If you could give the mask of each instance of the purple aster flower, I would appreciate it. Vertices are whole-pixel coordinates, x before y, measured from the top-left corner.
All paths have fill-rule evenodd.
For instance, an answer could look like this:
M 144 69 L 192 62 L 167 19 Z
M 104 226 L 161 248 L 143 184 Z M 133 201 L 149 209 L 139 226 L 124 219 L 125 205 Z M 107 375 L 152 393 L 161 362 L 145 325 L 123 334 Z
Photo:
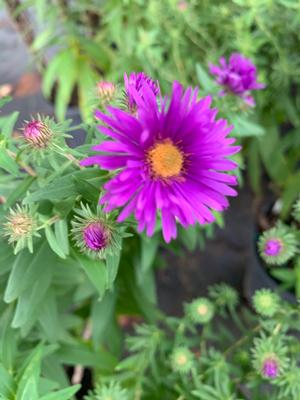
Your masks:
M 279 239 L 273 238 L 275 239 L 270 239 L 266 241 L 264 249 L 264 253 L 268 256 L 278 256 L 282 249 L 282 243 Z
M 151 89 L 155 96 L 159 94 L 160 91 L 158 81 L 155 81 L 143 72 L 137 72 L 139 73 L 132 72 L 128 77 L 126 73 L 124 75 L 125 91 L 127 99 L 129 109 L 131 113 L 136 113 L 136 101 L 134 97 L 133 91 L 139 93 L 140 96 L 143 97 L 143 88 L 146 83 Z
M 31 120 L 33 121 L 26 122 L 23 128 L 23 133 L 25 141 L 34 147 L 39 148 L 44 148 L 48 145 L 50 140 L 53 135 L 52 131 L 49 128 L 43 121 L 39 120 Z
M 233 53 L 230 57 L 228 64 L 224 56 L 219 59 L 220 65 L 221 66 L 210 64 L 210 72 L 217 77 L 216 82 L 224 87 L 224 89 L 221 93 L 222 96 L 228 91 L 242 98 L 248 105 L 253 106 L 255 105 L 255 99 L 249 94 L 253 90 L 257 90 L 265 88 L 264 84 L 257 82 L 257 71 L 255 65 L 249 59 L 238 53 Z
M 100 202 L 106 206 L 104 211 L 108 212 L 119 207 L 124 207 L 118 218 L 119 223 L 133 213 L 138 223 L 138 232 L 145 230 L 150 237 L 155 229 L 157 212 L 161 215 L 163 236 L 167 243 L 176 236 L 176 221 L 185 227 L 197 223 L 204 224 L 214 222 L 212 210 L 222 211 L 229 205 L 226 196 L 236 196 L 236 191 L 230 186 L 238 184 L 236 177 L 222 172 L 235 169 L 237 164 L 226 158 L 240 150 L 240 146 L 232 146 L 236 139 L 227 137 L 232 128 L 228 126 L 226 120 L 216 120 L 217 109 L 210 109 L 211 97 L 206 97 L 199 101 L 197 99 L 198 89 L 188 88 L 185 92 L 179 82 L 174 82 L 171 97 L 162 99 L 160 108 L 151 86 L 144 84 L 142 99 L 135 89 L 131 92 L 137 104 L 137 115 L 133 115 L 111 106 L 107 108 L 111 115 L 109 116 L 99 111 L 95 115 L 106 124 L 98 129 L 114 140 L 104 141 L 92 149 L 104 153 L 87 158 L 80 163 L 85 166 L 97 164 L 103 169 L 116 170 L 116 176 L 104 185 L 106 192 Z
M 98 222 L 94 222 L 85 227 L 83 231 L 83 237 L 86 245 L 90 250 L 98 252 L 99 251 L 103 249 L 107 246 L 109 239 L 107 230 L 102 224 Z
M 266 358 L 263 363 L 262 369 L 262 373 L 265 377 L 274 379 L 275 378 L 277 377 L 279 372 L 279 368 L 278 361 L 274 358 Z

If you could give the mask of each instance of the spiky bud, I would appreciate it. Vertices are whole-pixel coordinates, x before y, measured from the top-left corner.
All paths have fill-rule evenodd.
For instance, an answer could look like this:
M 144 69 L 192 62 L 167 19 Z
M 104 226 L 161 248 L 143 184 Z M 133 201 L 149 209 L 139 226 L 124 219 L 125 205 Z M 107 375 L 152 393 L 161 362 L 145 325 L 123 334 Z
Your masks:
M 89 395 L 84 399 L 89 400 L 129 400 L 129 395 L 127 390 L 122 388 L 119 383 L 113 381 L 108 384 L 98 385 L 94 391 L 89 393 Z
M 279 296 L 275 293 L 273 292 L 269 289 L 261 289 L 256 291 L 253 297 L 252 302 L 253 300 L 253 305 L 257 313 L 263 316 L 267 317 L 271 317 L 279 310 L 280 302 Z
M 17 205 L 15 209 L 11 209 L 6 217 L 6 222 L 2 225 L 4 225 L 4 236 L 8 237 L 8 242 L 13 245 L 16 253 L 27 246 L 31 253 L 33 250 L 33 236 L 40 236 L 37 232 L 37 219 L 32 211 L 28 208 Z
M 33 120 L 25 123 L 23 127 L 23 132 L 24 140 L 31 146 L 37 149 L 42 149 L 47 148 L 53 136 L 53 133 L 49 127 L 42 120 L 38 119 L 37 120 Z
M 274 379 L 281 375 L 284 372 L 288 365 L 289 361 L 288 356 L 287 358 L 288 349 L 284 343 L 284 338 L 282 335 L 270 336 L 268 337 L 263 334 L 262 333 L 261 337 L 254 339 L 254 346 L 252 349 L 252 359 L 253 365 L 257 372 L 264 378 L 270 379 Z
M 279 373 L 279 366 L 278 361 L 274 355 L 272 356 L 270 356 L 263 361 L 262 370 L 262 374 L 265 378 L 276 379 Z
M 193 354 L 188 348 L 184 347 L 179 347 L 175 349 L 174 350 L 171 356 L 171 365 L 173 370 L 182 373 L 186 374 L 187 373 L 192 369 L 194 361 L 194 356 Z
M 117 88 L 116 87 L 112 82 L 106 81 L 101 81 L 97 83 L 97 92 L 100 98 L 102 105 L 106 105 L 112 102 L 115 96 Z
M 97 208 L 97 213 L 94 214 L 89 207 L 82 204 L 80 209 L 75 210 L 76 213 L 72 222 L 72 232 L 74 240 L 81 251 L 86 253 L 95 258 L 105 258 L 106 254 L 113 254 L 121 248 L 121 235 L 108 214 L 102 212 L 100 207 Z
M 193 301 L 189 304 L 187 304 L 186 309 L 187 314 L 194 323 L 203 324 L 210 322 L 214 315 L 214 307 L 213 303 L 209 300 L 205 298 L 198 298 Z
M 270 265 L 282 265 L 291 259 L 295 254 L 297 250 L 297 241 L 295 236 L 293 232 L 287 227 L 281 223 L 278 223 L 276 226 L 264 232 L 260 237 L 258 243 L 258 247 L 260 255 L 265 262 Z

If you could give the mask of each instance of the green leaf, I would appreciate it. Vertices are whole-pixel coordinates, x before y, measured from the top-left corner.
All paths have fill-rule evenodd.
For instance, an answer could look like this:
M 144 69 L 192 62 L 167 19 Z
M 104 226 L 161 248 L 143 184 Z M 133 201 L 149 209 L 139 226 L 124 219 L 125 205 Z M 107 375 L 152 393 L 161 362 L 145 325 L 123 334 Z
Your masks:
M 61 362 L 70 365 L 78 364 L 89 367 L 94 367 L 99 369 L 103 371 L 109 371 L 111 372 L 115 365 L 117 360 L 110 353 L 103 351 L 99 351 L 92 350 L 86 345 L 81 343 L 73 344 L 72 345 L 66 344 L 61 345 L 59 349 L 59 355 Z
M 67 52 L 63 52 L 60 57 L 60 71 L 58 75 L 57 74 L 58 87 L 55 100 L 55 112 L 58 120 L 63 120 L 65 116 L 66 110 L 69 104 L 71 97 L 77 78 L 80 77 L 77 66 L 78 62 L 72 51 L 68 50 Z
M 0 117 L 0 131 L 3 136 L 8 140 L 10 140 L 12 135 L 13 129 L 15 125 L 19 115 L 19 112 L 14 112 L 8 116 L 2 117 Z
M 40 306 L 40 312 L 38 318 L 38 320 L 42 327 L 43 328 L 45 337 L 51 342 L 57 342 L 62 335 L 63 329 L 60 322 L 58 311 L 57 302 L 57 298 L 52 290 L 48 290 L 46 297 L 46 301 L 43 302 Z
M 61 219 L 54 224 L 55 231 L 55 235 L 58 243 L 60 244 L 61 250 L 62 248 L 64 254 L 67 255 L 69 254 L 69 246 L 68 231 L 68 227 L 67 223 L 65 219 Z
M 292 269 L 274 267 L 270 269 L 270 274 L 275 278 L 290 286 L 294 286 L 295 281 L 296 277 L 295 275 L 295 271 Z
M 10 399 L 11 399 L 14 394 L 16 387 L 15 383 L 12 377 L 1 363 L 0 364 L 0 393 Z
M 198 63 L 196 65 L 196 72 L 199 83 L 201 87 L 202 88 L 207 92 L 215 92 L 216 90 L 216 85 L 213 80 L 202 66 Z
M 50 285 L 52 276 L 52 265 L 44 261 L 43 268 L 43 273 L 39 275 L 34 284 L 20 294 L 12 323 L 12 328 L 19 328 L 29 322 L 33 324 L 35 320 L 35 316 L 38 311 L 40 311 L 41 304 L 47 295 L 47 291 Z
M 4 295 L 4 300 L 7 304 L 17 299 L 20 294 L 29 287 L 31 287 L 34 283 L 40 276 L 43 270 L 45 263 L 50 264 L 53 259 L 51 256 L 52 253 L 46 243 L 39 243 L 35 250 L 34 254 L 29 253 L 26 249 L 22 251 L 15 257 L 15 261 L 10 274 Z
M 105 292 L 106 288 L 106 266 L 103 260 L 94 260 L 84 255 L 78 253 L 74 253 L 74 257 L 78 262 L 80 266 L 84 271 L 91 282 L 97 290 L 100 298 L 102 298 Z
M 237 115 L 230 117 L 234 127 L 232 134 L 235 137 L 246 137 L 261 136 L 265 134 L 265 131 L 263 127 L 255 123 Z
M 20 391 L 18 390 L 16 398 L 16 400 L 29 400 L 27 399 L 34 400 L 39 400 L 37 388 L 37 384 L 35 376 L 31 376 L 27 378 L 25 385 Z
M 113 288 L 113 284 L 116 278 L 118 272 L 120 261 L 121 255 L 121 251 L 119 251 L 115 254 L 106 256 L 106 285 L 107 289 L 111 289 Z
M 151 267 L 153 263 L 158 249 L 159 243 L 159 239 L 158 235 L 153 236 L 150 238 L 143 235 L 141 238 L 141 265 L 140 263 L 141 272 L 140 279 L 142 279 L 142 277 Z
M 57 391 L 53 393 L 51 393 L 41 397 L 39 400 L 67 400 L 71 398 L 80 388 L 80 385 L 74 385 L 74 386 Z
M 97 169 L 88 168 L 73 172 L 62 177 L 57 179 L 38 190 L 34 193 L 26 197 L 23 202 L 24 204 L 28 204 L 42 200 L 59 201 L 57 200 L 65 199 L 72 196 L 76 196 L 78 193 L 75 185 L 73 181 L 74 176 L 79 178 L 88 180 L 94 178 L 100 178 L 103 173 Z
M 27 176 L 9 195 L 6 200 L 6 202 L 4 205 L 7 210 L 10 207 L 25 194 L 32 184 L 36 179 L 36 178 L 31 176 Z
M 63 249 L 57 239 L 55 234 L 50 226 L 46 226 L 44 230 L 45 230 L 45 234 L 49 245 L 52 250 L 60 257 L 64 259 L 66 258 L 66 254 L 65 254 Z
M 79 177 L 74 176 L 73 179 L 75 185 L 78 193 L 82 195 L 84 199 L 88 200 L 92 203 L 98 203 L 100 191 L 100 188 L 95 186 L 87 181 L 79 178 Z
M 114 313 L 116 300 L 116 296 L 115 292 L 107 292 L 100 302 L 98 299 L 93 302 L 91 314 L 92 332 L 93 338 L 93 342 L 97 348 L 103 338 L 104 334 L 105 336 L 106 329 L 110 322 L 114 317 Z
M 19 174 L 19 168 L 17 164 L 14 159 L 9 156 L 6 150 L 2 148 L 2 150 L 0 147 L 0 167 L 9 173 L 15 176 L 18 176 Z
M 25 361 L 17 377 L 18 387 L 16 396 L 16 400 L 25 400 L 24 393 L 29 390 L 27 385 L 29 380 L 34 380 L 37 382 L 40 375 L 41 364 L 42 350 L 42 345 L 38 345 L 36 348 L 29 356 Z

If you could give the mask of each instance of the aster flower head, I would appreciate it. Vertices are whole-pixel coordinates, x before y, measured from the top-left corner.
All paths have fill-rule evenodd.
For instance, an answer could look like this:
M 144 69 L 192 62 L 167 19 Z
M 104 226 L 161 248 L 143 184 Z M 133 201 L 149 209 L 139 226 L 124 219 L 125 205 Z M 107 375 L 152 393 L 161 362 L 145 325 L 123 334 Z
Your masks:
M 127 107 L 129 111 L 133 114 L 136 112 L 137 104 L 135 97 L 137 93 L 143 99 L 143 91 L 145 84 L 148 86 L 156 97 L 160 92 L 158 81 L 154 81 L 153 79 L 143 72 L 137 72 L 139 73 L 132 72 L 128 77 L 126 73 L 124 75 L 125 92 L 126 98 Z
M 256 105 L 254 99 L 250 94 L 252 90 L 259 90 L 265 88 L 264 84 L 257 82 L 257 73 L 256 66 L 248 59 L 239 53 L 232 53 L 227 63 L 225 57 L 221 57 L 219 60 L 220 66 L 216 65 L 210 64 L 210 73 L 216 76 L 216 82 L 225 89 L 220 93 L 223 95 L 229 92 L 242 98 L 248 105 L 252 106 Z
M 214 307 L 213 303 L 209 300 L 205 298 L 198 298 L 193 301 L 186 306 L 186 310 L 187 314 L 194 323 L 203 324 L 210 322 L 214 315 Z
M 92 149 L 103 153 L 85 159 L 80 164 L 86 166 L 97 164 L 103 169 L 116 170 L 116 175 L 103 186 L 106 191 L 100 202 L 105 205 L 104 211 L 108 212 L 119 207 L 123 208 L 118 218 L 119 223 L 133 213 L 138 223 L 138 232 L 145 230 L 150 237 L 155 230 L 157 213 L 161 218 L 163 235 L 166 243 L 177 236 L 176 222 L 186 227 L 198 223 L 203 224 L 212 223 L 215 218 L 211 210 L 221 211 L 228 207 L 227 196 L 236 196 L 236 192 L 231 186 L 238 184 L 236 177 L 223 172 L 235 169 L 237 164 L 226 158 L 240 150 L 240 146 L 232 146 L 235 140 L 227 137 L 231 130 L 225 120 L 215 120 L 217 110 L 210 108 L 211 98 L 207 97 L 199 101 L 197 99 L 198 90 L 190 88 L 185 91 L 179 83 L 175 82 L 170 99 L 164 98 L 160 108 L 151 87 L 146 83 L 143 87 L 143 99 L 135 90 L 131 90 L 138 107 L 136 116 L 113 107 L 108 107 L 109 116 L 97 111 L 96 116 L 107 125 L 98 127 L 102 132 L 113 139 L 104 141 Z
M 108 384 L 102 385 L 98 385 L 95 390 L 86 397 L 85 396 L 85 400 L 129 400 L 129 395 L 127 390 L 122 388 L 119 383 L 113 381 Z
M 88 206 L 81 204 L 81 208 L 75 210 L 76 213 L 72 222 L 72 231 L 73 237 L 77 246 L 81 251 L 86 253 L 93 257 L 102 259 L 108 254 L 113 254 L 121 249 L 121 239 L 122 235 L 120 231 L 115 227 L 111 217 L 103 212 L 99 206 L 95 215 Z
M 38 118 L 39 119 L 33 119 L 25 123 L 23 127 L 23 136 L 25 141 L 32 147 L 36 149 L 42 149 L 47 148 L 53 136 L 53 133 L 50 128 L 45 122 Z
M 269 265 L 282 265 L 288 261 L 296 254 L 297 250 L 297 240 L 295 235 L 284 225 L 279 222 L 276 226 L 264 232 L 260 237 L 258 241 L 258 247 L 260 255 L 265 262 Z
M 39 237 L 40 236 L 37 231 L 38 225 L 38 220 L 34 210 L 26 206 L 17 205 L 14 209 L 10 209 L 8 214 L 6 217 L 6 221 L 3 225 L 4 231 L 4 236 L 8 238 L 8 243 L 13 245 L 15 254 L 27 246 L 30 252 L 33 252 L 33 236 Z
M 280 304 L 280 300 L 278 295 L 270 290 L 271 289 L 261 289 L 256 291 L 253 297 L 252 302 L 253 300 L 253 305 L 257 313 L 265 317 L 271 317 L 279 310 Z
M 288 365 L 289 361 L 287 354 L 288 350 L 283 341 L 283 339 L 280 335 L 267 337 L 263 334 L 262 336 L 254 340 L 254 346 L 252 349 L 252 360 L 253 366 L 256 370 L 263 378 L 270 379 L 275 379 L 280 376 L 284 372 Z
M 187 348 L 182 346 L 181 347 L 175 348 L 172 354 L 171 355 L 171 365 L 173 370 L 184 374 L 188 373 L 192 368 L 194 363 L 194 357 L 193 353 Z

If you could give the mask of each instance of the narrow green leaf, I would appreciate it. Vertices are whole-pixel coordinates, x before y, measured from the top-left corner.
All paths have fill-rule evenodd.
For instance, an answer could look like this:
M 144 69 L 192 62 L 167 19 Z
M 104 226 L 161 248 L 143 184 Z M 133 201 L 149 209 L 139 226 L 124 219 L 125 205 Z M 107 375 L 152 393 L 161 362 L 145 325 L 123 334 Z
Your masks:
M 57 239 L 51 227 L 50 226 L 46 226 L 45 229 L 45 234 L 49 245 L 54 252 L 60 257 L 64 259 L 66 258 L 66 254 L 64 253 L 63 249 Z
M 80 389 L 80 385 L 74 385 L 74 386 L 57 391 L 53 393 L 48 394 L 40 398 L 39 400 L 67 400 L 71 399 L 74 394 Z
M 27 176 L 13 191 L 11 191 L 10 195 L 7 197 L 6 202 L 4 205 L 7 210 L 10 207 L 25 194 L 35 180 L 36 178 L 31 176 Z
M 19 112 L 16 111 L 9 115 L 8 116 L 0 117 L 0 131 L 3 136 L 7 139 L 9 140 L 10 139 L 15 125 L 19 115 Z
M 55 232 L 56 239 L 60 246 L 64 254 L 67 255 L 69 254 L 69 244 L 68 231 L 68 227 L 67 223 L 65 219 L 61 219 L 54 224 Z
M 120 261 L 121 256 L 121 252 L 119 251 L 115 254 L 111 255 L 107 255 L 106 260 L 106 281 L 107 289 L 112 289 L 115 280 L 118 272 Z
M 22 292 L 19 298 L 12 323 L 12 328 L 19 328 L 29 322 L 29 320 L 32 324 L 35 320 L 34 316 L 37 314 L 36 311 L 39 311 L 43 300 L 47 294 L 47 291 L 50 285 L 52 276 L 52 270 L 46 262 L 43 266 L 43 273 L 38 275 L 39 276 L 32 286 L 26 290 Z
M 19 168 L 17 164 L 14 159 L 9 156 L 6 150 L 2 148 L 1 150 L 0 148 L 0 167 L 9 173 L 15 176 L 19 175 Z
M 74 253 L 75 258 L 78 262 L 80 266 L 85 272 L 87 276 L 90 280 L 97 290 L 101 299 L 105 293 L 106 287 L 106 267 L 105 263 L 101 260 L 94 260 L 84 255 L 78 253 Z

